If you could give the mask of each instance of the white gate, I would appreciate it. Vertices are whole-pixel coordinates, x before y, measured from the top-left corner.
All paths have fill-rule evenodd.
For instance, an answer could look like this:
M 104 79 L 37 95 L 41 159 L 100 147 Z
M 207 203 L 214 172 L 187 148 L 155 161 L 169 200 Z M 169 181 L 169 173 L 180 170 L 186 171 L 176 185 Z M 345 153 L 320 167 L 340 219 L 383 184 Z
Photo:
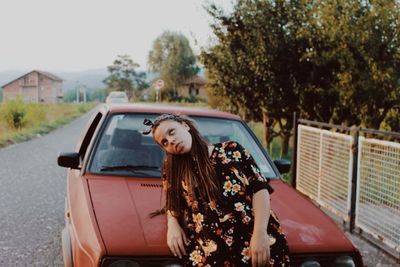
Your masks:
M 297 163 L 297 189 L 316 201 L 319 204 L 328 209 L 346 221 L 349 221 L 351 182 L 353 159 L 352 152 L 353 138 L 349 135 L 339 133 L 335 133 L 325 130 L 302 125 L 299 125 L 298 132 Z
M 398 143 L 362 137 L 358 137 L 360 132 L 372 134 L 377 133 L 387 136 L 393 135 L 398 137 L 397 133 L 389 133 L 368 129 L 355 129 L 357 140 L 350 134 L 335 133 L 330 131 L 299 124 L 297 136 L 296 169 L 296 189 L 313 199 L 320 205 L 326 208 L 350 224 L 350 231 L 354 226 L 373 237 L 378 245 L 382 244 L 387 251 L 398 257 L 400 252 L 400 144 Z M 353 160 L 357 160 L 357 171 L 353 173 Z M 354 143 L 358 144 L 358 153 L 353 153 Z M 357 186 L 352 196 L 352 180 Z M 316 125 L 330 126 L 329 124 L 310 122 Z M 331 125 L 332 128 L 345 128 L 345 127 Z M 354 129 L 346 128 L 349 133 Z
M 356 210 L 356 226 L 368 233 L 388 246 L 400 253 L 400 144 L 398 143 L 360 137 L 359 142 L 358 167 L 358 180 Z

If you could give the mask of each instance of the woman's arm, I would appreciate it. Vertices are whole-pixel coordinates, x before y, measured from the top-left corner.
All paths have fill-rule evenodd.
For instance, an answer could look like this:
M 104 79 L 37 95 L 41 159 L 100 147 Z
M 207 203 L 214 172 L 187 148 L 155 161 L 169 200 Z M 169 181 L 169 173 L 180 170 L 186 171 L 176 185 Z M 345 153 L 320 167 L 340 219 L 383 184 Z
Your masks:
M 188 243 L 188 240 L 185 233 L 181 227 L 178 220 L 173 214 L 172 212 L 168 211 L 167 212 L 167 243 L 172 253 L 180 258 L 184 255 L 186 255 L 186 251 L 185 247 Z
M 250 250 L 252 261 L 252 266 L 265 266 L 269 262 L 270 256 L 270 251 L 268 235 L 267 231 L 270 214 L 270 198 L 268 190 L 264 189 L 254 193 L 252 201 L 253 201 L 254 221 L 254 226 L 253 233 L 250 244 Z
M 167 216 L 167 244 L 171 251 L 175 256 L 179 256 L 180 259 L 184 255 L 186 255 L 185 245 L 188 245 L 188 240 L 185 233 L 180 225 L 176 215 L 173 211 L 167 210 L 166 205 L 164 208 L 166 212 Z M 166 175 L 166 167 L 167 163 L 166 158 L 163 160 L 162 173 L 163 189 L 165 194 L 167 194 L 169 188 Z

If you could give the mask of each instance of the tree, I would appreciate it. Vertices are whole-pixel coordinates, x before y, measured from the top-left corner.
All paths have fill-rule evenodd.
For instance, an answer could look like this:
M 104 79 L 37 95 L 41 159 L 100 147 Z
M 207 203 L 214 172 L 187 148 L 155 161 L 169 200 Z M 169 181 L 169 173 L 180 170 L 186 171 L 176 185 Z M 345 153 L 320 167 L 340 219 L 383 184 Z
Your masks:
M 207 6 L 207 10 L 214 20 L 212 26 L 216 39 L 216 44 L 202 51 L 201 58 L 207 69 L 210 90 L 217 96 L 229 99 L 230 105 L 251 118 L 261 120 L 261 113 L 266 127 L 266 142 L 270 142 L 275 134 L 279 134 L 283 139 L 282 154 L 286 154 L 292 127 L 292 113 L 301 111 L 302 118 L 347 125 L 360 125 L 378 129 L 386 117 L 388 124 L 396 127 L 397 122 L 393 118 L 394 106 L 400 102 L 399 71 L 400 49 L 400 4 L 393 0 L 358 1 L 334 0 L 299 0 L 295 1 L 273 0 L 237 0 L 232 12 L 228 14 L 214 5 Z M 274 134 L 272 130 L 274 123 L 279 124 L 280 131 Z
M 399 3 L 391 0 L 369 1 L 323 1 L 313 1 L 310 10 L 310 19 L 301 33 L 304 40 L 308 40 L 307 50 L 304 56 L 310 63 L 311 68 L 306 71 L 311 75 L 305 75 L 308 85 L 316 87 L 302 95 L 302 107 L 303 116 L 328 122 L 347 125 L 359 125 L 378 129 L 390 110 L 400 99 L 398 82 L 400 74 L 397 70 L 399 65 L 399 24 L 400 20 Z M 328 112 L 321 112 L 321 105 L 329 107 Z M 322 89 L 323 93 L 317 93 Z M 303 88 L 307 88 L 306 83 Z
M 181 34 L 169 31 L 164 31 L 153 43 L 152 49 L 148 55 L 148 63 L 152 71 L 158 72 L 160 74 L 160 78 L 164 80 L 166 89 L 170 91 L 170 95 L 166 97 L 172 98 L 176 97 L 176 88 L 184 83 L 188 79 L 198 73 L 199 69 L 196 65 L 196 58 L 190 46 L 189 42 L 185 36 Z
M 99 89 L 94 89 L 87 92 L 87 101 L 95 101 L 104 102 L 107 96 L 107 89 L 103 89 L 101 88 Z
M 289 138 L 292 127 L 292 113 L 298 109 L 299 96 L 298 95 L 299 87 L 295 79 L 296 68 L 298 64 L 300 55 L 295 44 L 296 28 L 297 22 L 292 22 L 296 17 L 292 15 L 296 10 L 293 1 L 237 1 L 232 14 L 225 14 L 224 11 L 214 5 L 210 5 L 207 10 L 214 19 L 212 26 L 214 33 L 217 37 L 218 43 L 207 50 L 202 51 L 201 58 L 209 73 L 210 86 L 220 95 L 228 97 L 232 105 L 242 111 L 244 117 L 249 117 L 256 120 L 263 120 L 265 127 L 265 140 L 268 147 L 274 137 L 278 134 L 282 135 L 284 141 L 283 154 L 287 154 Z M 273 128 L 276 123 L 280 124 L 281 132 L 274 132 Z
M 127 55 L 118 55 L 116 60 L 114 60 L 113 65 L 108 66 L 107 68 L 110 74 L 103 82 L 107 85 L 110 91 L 126 91 L 130 97 L 134 96 L 138 97 L 139 91 L 149 86 L 146 82 L 146 74 L 143 72 L 138 72 L 135 70 L 141 66 L 136 63 Z
M 76 90 L 68 90 L 64 92 L 63 98 L 63 102 L 67 103 L 71 103 L 75 101 L 76 101 Z

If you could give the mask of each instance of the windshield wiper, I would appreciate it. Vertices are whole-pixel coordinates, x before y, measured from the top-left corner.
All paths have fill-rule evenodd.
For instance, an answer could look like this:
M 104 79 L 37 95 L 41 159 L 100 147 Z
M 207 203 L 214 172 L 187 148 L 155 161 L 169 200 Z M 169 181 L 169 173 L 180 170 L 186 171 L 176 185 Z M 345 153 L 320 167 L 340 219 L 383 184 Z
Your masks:
M 160 167 L 156 166 L 140 165 L 117 165 L 115 166 L 102 166 L 101 171 L 108 171 L 123 170 L 132 171 L 149 170 L 161 170 Z

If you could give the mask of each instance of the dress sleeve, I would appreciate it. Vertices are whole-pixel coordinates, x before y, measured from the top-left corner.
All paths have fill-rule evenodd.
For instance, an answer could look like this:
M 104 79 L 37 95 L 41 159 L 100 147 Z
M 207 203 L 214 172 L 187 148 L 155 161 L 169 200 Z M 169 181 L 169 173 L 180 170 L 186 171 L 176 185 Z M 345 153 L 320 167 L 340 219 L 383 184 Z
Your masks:
M 248 191 L 250 195 L 253 195 L 260 190 L 267 189 L 270 194 L 275 190 L 271 187 L 269 183 L 269 179 L 265 178 L 261 172 L 254 159 L 247 149 L 246 149 L 238 143 L 237 148 L 242 156 L 241 166 L 243 172 L 246 176 L 249 182 Z

